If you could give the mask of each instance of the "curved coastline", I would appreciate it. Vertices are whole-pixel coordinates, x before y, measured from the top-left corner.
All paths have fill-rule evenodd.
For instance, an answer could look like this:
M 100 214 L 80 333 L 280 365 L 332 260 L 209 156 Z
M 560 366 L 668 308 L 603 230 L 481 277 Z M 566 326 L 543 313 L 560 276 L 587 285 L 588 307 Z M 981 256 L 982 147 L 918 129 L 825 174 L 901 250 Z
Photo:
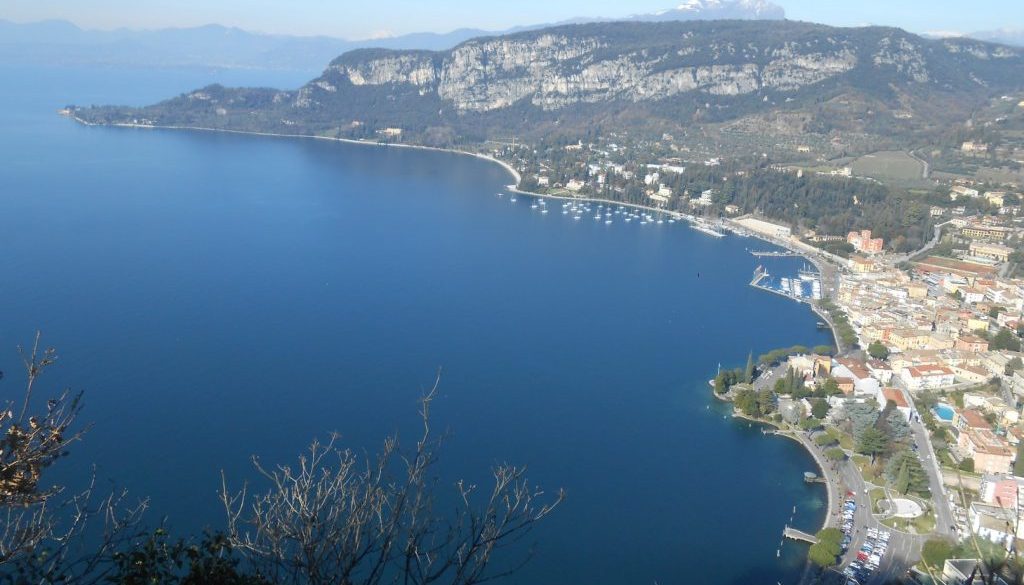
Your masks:
M 401 143 L 378 142 L 304 134 L 290 134 L 237 130 L 194 126 L 175 126 L 132 124 L 96 124 L 83 119 L 76 115 L 70 115 L 71 119 L 80 124 L 91 127 L 111 127 L 153 130 L 180 130 L 293 139 L 310 139 L 367 146 L 387 147 L 448 153 L 471 157 L 497 164 L 512 176 L 515 182 L 507 186 L 509 190 L 522 195 L 555 200 L 571 200 L 604 203 L 611 202 L 625 207 L 672 215 L 677 219 L 690 221 L 694 219 L 682 213 L 639 204 L 615 201 L 610 199 L 589 197 L 569 197 L 560 195 L 542 194 L 522 190 L 518 188 L 523 176 L 510 164 L 489 155 L 456 149 Z M 838 486 L 821 461 L 814 449 L 799 437 L 777 431 L 773 435 L 786 436 L 802 445 L 816 463 L 826 481 L 826 490 L 828 494 L 828 507 L 825 512 L 823 528 L 827 528 L 831 523 L 832 493 Z M 788 243 L 779 241 L 757 234 L 750 234 L 755 238 L 797 253 L 821 270 L 820 259 L 812 257 L 804 250 L 800 250 Z M 839 340 L 831 321 L 814 306 L 810 305 L 812 311 L 825 319 L 837 344 Z M 768 426 L 774 426 L 769 423 L 750 419 L 753 422 Z M 728 400 L 711 393 L 717 399 L 728 402 Z M 746 418 L 739 415 L 735 415 L 739 418 Z

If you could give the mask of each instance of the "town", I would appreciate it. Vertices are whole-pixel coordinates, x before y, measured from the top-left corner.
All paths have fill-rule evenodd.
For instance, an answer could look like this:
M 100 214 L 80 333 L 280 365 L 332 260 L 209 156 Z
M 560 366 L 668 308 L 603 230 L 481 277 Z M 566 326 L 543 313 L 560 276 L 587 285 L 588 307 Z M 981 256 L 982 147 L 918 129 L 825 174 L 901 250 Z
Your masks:
M 487 152 L 522 173 L 519 191 L 571 199 L 608 200 L 660 210 L 691 221 L 697 229 L 716 236 L 730 232 L 757 237 L 788 250 L 757 255 L 802 255 L 816 266 L 814 294 L 801 298 L 760 271 L 751 284 L 809 303 L 834 332 L 835 347 L 789 348 L 749 358 L 746 369 L 720 371 L 713 383 L 716 395 L 733 403 L 737 416 L 768 423 L 775 433 L 799 440 L 816 456 L 829 487 L 829 513 L 824 530 L 812 536 L 786 526 L 786 536 L 812 542 L 805 582 L 877 584 L 908 578 L 920 583 L 1002 582 L 999 570 L 1016 562 L 1015 552 L 1024 535 L 1024 446 L 1020 420 L 1024 396 L 1024 273 L 1024 217 L 1018 180 L 979 180 L 952 174 L 929 178 L 929 162 L 921 161 L 913 197 L 894 195 L 891 182 L 856 173 L 850 165 L 800 164 L 811 148 L 800 145 L 781 145 L 796 152 L 789 162 L 720 157 L 712 150 L 681 148 L 671 134 L 654 141 L 631 141 L 626 134 L 613 134 L 591 141 L 554 141 L 535 147 L 508 141 Z M 761 189 L 778 200 L 780 190 L 805 191 L 819 201 L 795 200 L 788 209 L 764 209 Z M 966 140 L 948 149 L 961 158 L 988 155 L 989 145 Z M 1024 145 L 1003 145 L 999 155 L 1020 164 Z M 820 196 L 826 189 L 850 195 L 848 200 Z M 1024 104 L 1015 97 L 1012 101 L 1021 116 Z M 829 219 L 844 214 L 844 222 Z

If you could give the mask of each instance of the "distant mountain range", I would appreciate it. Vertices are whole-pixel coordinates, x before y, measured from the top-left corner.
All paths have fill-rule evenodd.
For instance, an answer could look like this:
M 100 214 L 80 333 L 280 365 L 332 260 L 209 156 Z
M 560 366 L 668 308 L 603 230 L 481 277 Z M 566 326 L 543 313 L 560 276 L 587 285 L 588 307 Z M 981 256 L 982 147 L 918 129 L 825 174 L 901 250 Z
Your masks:
M 1024 47 L 1024 27 L 1017 29 L 1002 29 L 973 33 L 967 36 L 971 38 L 1021 47 Z
M 323 73 L 296 91 L 207 87 L 147 108 L 95 108 L 76 111 L 79 117 L 90 122 L 202 127 L 360 138 L 394 135 L 400 128 L 402 140 L 442 146 L 511 135 L 537 139 L 561 133 L 574 137 L 597 128 L 647 136 L 745 120 L 752 137 L 777 131 L 780 116 L 788 116 L 796 136 L 841 134 L 845 136 L 888 137 L 939 131 L 964 120 L 991 97 L 1024 90 L 1024 50 L 970 39 L 928 39 L 897 29 L 880 27 L 838 28 L 806 23 L 727 20 L 691 22 L 622 22 L 569 25 L 470 40 L 446 51 L 360 49 L 336 57 Z
M 504 31 L 489 31 L 465 28 L 445 33 L 418 33 L 388 38 L 353 41 L 324 36 L 310 37 L 264 34 L 214 24 L 200 27 L 151 30 L 122 29 L 110 31 L 84 30 L 67 21 L 56 20 L 22 24 L 0 20 L 0 63 L 39 65 L 125 65 L 166 67 L 199 66 L 221 68 L 253 68 L 319 72 L 323 64 L 348 51 L 360 48 L 448 50 L 472 38 L 542 29 L 553 25 L 545 24 L 518 27 Z M 652 14 L 635 15 L 622 19 L 580 18 L 556 24 L 576 24 L 617 20 L 649 22 L 724 19 L 781 19 L 786 16 L 782 8 L 765 0 L 688 0 L 676 8 Z

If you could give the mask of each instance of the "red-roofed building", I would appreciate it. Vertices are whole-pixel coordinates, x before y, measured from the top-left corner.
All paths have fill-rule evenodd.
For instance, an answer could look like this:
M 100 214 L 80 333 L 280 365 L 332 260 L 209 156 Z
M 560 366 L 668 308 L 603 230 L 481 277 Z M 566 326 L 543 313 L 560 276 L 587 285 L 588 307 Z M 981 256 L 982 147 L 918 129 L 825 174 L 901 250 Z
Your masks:
M 989 430 L 966 428 L 959 433 L 957 445 L 962 456 L 972 458 L 975 463 L 975 470 L 980 473 L 987 474 L 1005 474 L 1010 472 L 1014 455 L 1013 451 L 1005 440 L 997 436 Z
M 979 495 L 982 501 L 987 504 L 998 506 L 1002 508 L 1016 510 L 1018 498 L 1018 483 L 1015 479 L 1003 478 L 996 476 L 987 476 L 982 479 L 979 491 Z
M 880 403 L 880 408 L 884 409 L 889 401 L 892 401 L 905 420 L 909 422 L 913 412 L 909 402 L 902 390 L 895 388 L 883 388 L 875 399 Z
M 977 336 L 968 334 L 964 334 L 959 336 L 956 342 L 955 349 L 974 352 L 984 352 L 989 350 L 989 342 L 986 340 Z
M 963 430 L 968 428 L 977 429 L 991 430 L 992 428 L 988 421 L 984 417 L 981 412 L 973 409 L 965 409 L 957 411 L 953 421 L 957 429 Z

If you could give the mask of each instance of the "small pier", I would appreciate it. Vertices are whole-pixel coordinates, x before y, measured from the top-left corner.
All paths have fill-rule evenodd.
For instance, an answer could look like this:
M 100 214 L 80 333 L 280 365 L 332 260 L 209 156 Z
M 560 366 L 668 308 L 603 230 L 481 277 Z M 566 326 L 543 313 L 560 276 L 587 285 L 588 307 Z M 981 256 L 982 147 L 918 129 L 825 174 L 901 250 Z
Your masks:
M 801 254 L 790 251 L 762 251 L 750 250 L 750 253 L 754 256 L 760 258 L 768 257 L 769 258 L 796 257 L 802 256 Z
M 813 545 L 817 543 L 818 539 L 814 536 L 786 525 L 783 534 L 784 537 L 789 539 L 808 543 Z
M 770 278 L 770 276 L 767 271 L 763 266 L 758 266 L 754 273 L 753 278 L 751 282 L 751 286 L 760 287 L 763 280 Z

